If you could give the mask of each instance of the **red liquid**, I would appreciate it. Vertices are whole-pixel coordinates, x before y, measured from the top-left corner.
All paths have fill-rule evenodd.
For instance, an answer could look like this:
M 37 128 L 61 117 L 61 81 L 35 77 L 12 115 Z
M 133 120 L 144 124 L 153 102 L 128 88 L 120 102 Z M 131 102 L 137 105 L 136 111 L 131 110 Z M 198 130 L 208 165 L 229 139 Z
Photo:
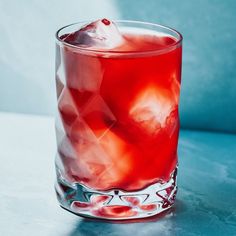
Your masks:
M 82 53 L 72 47 L 64 46 L 61 56 L 65 64 L 65 87 L 57 77 L 58 105 L 66 135 L 58 144 L 58 149 L 64 168 L 64 174 L 69 181 L 81 183 L 89 187 L 99 190 L 105 190 L 115 188 L 131 191 L 141 189 L 153 183 L 158 182 L 168 181 L 177 164 L 177 146 L 179 129 L 178 106 L 181 72 L 181 46 L 177 47 L 164 53 L 157 53 L 159 49 L 164 49 L 176 43 L 174 38 L 167 36 L 154 36 L 125 34 L 126 43 L 115 50 L 120 51 L 132 51 L 136 52 L 153 51 L 150 55 L 137 56 L 138 54 L 122 56 L 107 56 Z M 73 43 L 74 34 L 61 36 L 69 43 Z

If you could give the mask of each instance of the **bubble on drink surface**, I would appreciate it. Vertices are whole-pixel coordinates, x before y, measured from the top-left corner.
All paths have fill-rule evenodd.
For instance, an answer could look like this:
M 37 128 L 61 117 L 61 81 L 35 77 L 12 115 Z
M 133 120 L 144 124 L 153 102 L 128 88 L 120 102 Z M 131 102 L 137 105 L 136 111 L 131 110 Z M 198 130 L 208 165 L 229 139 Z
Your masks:
M 113 49 L 119 46 L 123 43 L 124 40 L 115 23 L 107 19 L 102 19 L 93 22 L 82 27 L 81 29 L 62 38 L 65 41 L 74 45 L 76 45 L 88 48 L 97 49 L 107 49 L 105 50 Z

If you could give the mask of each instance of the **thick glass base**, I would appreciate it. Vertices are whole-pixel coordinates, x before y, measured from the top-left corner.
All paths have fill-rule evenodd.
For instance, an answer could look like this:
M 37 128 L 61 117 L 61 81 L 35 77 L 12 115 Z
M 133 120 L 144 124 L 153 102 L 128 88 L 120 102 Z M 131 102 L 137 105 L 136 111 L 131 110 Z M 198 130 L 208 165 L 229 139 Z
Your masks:
M 177 175 L 177 166 L 174 172 L 173 172 L 169 181 L 162 183 L 156 183 L 138 191 L 127 192 L 119 189 L 115 189 L 106 191 L 97 191 L 78 183 L 71 185 L 60 176 L 57 177 L 56 190 L 58 199 L 62 207 L 72 212 L 81 216 L 114 220 L 135 219 L 149 217 L 160 213 L 170 208 L 174 203 L 177 191 L 177 185 L 176 181 Z

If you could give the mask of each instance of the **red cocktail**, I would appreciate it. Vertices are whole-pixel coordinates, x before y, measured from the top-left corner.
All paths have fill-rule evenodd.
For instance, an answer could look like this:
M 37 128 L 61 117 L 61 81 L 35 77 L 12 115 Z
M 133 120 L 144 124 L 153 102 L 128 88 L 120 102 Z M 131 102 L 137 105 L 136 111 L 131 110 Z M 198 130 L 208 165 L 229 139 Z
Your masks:
M 135 22 L 117 22 L 117 26 L 108 20 L 104 19 L 84 26 L 80 24 L 71 25 L 58 31 L 56 80 L 57 84 L 59 119 L 57 123 L 58 154 L 56 163 L 58 179 L 56 187 L 58 198 L 62 206 L 67 209 L 81 215 L 113 219 L 141 218 L 156 214 L 168 208 L 173 204 L 176 193 L 177 148 L 179 128 L 178 103 L 179 99 L 181 72 L 181 59 L 182 51 L 180 34 L 173 30 L 157 25 Z

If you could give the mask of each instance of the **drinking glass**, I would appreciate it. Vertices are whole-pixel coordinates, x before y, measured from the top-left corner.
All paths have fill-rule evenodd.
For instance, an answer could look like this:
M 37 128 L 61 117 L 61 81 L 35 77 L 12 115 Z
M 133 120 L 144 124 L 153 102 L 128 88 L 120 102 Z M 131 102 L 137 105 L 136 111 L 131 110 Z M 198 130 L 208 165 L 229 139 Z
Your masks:
M 82 216 L 117 220 L 149 217 L 168 209 L 173 205 L 177 191 L 177 149 L 179 130 L 179 117 L 178 110 L 181 76 L 182 40 L 181 34 L 170 28 L 156 24 L 132 21 L 115 21 L 120 31 L 151 37 L 155 35 L 163 40 L 165 46 L 153 49 L 117 51 L 113 50 L 98 50 L 71 44 L 63 40 L 64 35 L 68 35 L 84 26 L 85 22 L 67 25 L 56 32 L 56 83 L 58 107 L 58 115 L 56 121 L 57 150 L 56 165 L 57 182 L 55 186 L 58 200 L 62 207 L 78 215 Z

